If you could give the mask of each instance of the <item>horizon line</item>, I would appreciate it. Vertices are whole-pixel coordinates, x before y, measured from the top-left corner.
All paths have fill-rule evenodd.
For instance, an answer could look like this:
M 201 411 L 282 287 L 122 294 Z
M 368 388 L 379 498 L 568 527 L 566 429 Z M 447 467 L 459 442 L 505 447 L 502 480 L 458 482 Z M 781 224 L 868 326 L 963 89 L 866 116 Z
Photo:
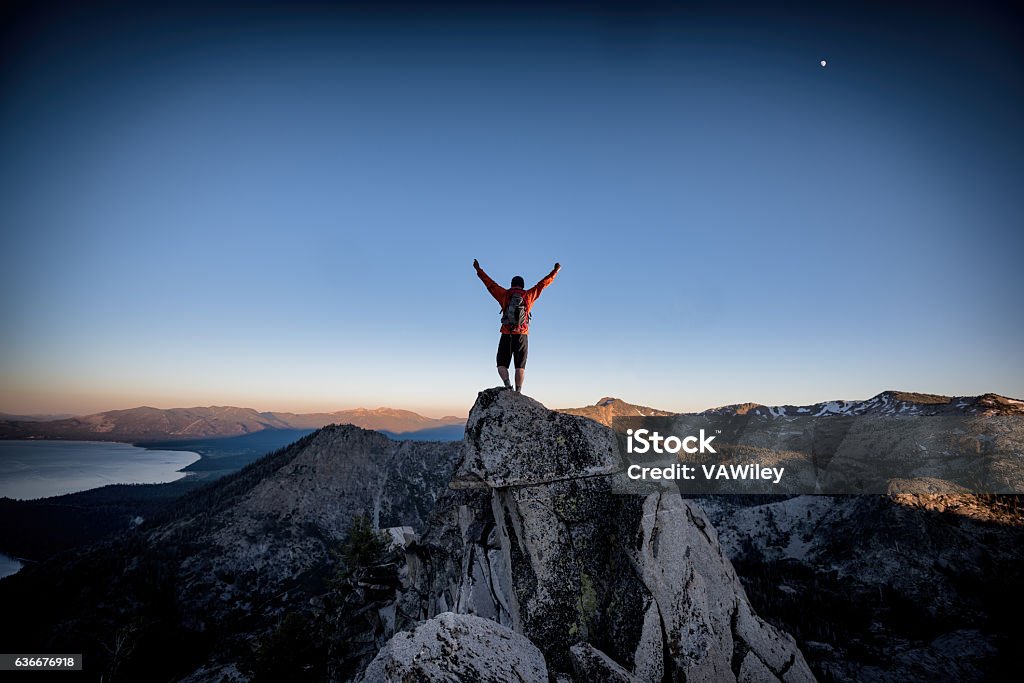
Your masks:
M 89 412 L 0 410 L 0 415 L 18 417 L 48 418 L 52 420 L 73 419 L 113 412 L 145 409 L 162 410 L 226 409 L 250 410 L 259 414 L 330 415 L 363 410 L 372 412 L 386 410 L 402 411 L 433 420 L 443 420 L 447 418 L 463 418 L 459 413 L 447 412 L 438 416 L 432 416 L 407 408 L 383 405 L 375 408 L 360 406 L 349 408 L 309 410 L 290 410 L 280 409 L 262 410 L 249 406 L 228 404 L 190 405 L 175 405 L 164 408 L 146 404 L 135 406 L 97 410 Z M 788 406 L 811 405 L 836 401 L 853 402 L 866 400 L 887 393 L 913 394 L 942 397 L 951 399 L 995 395 L 1009 400 L 1020 401 L 1024 400 L 991 391 L 974 394 L 937 394 L 932 392 L 894 389 L 884 389 L 864 398 L 838 398 L 824 399 L 807 403 L 764 403 L 756 401 L 734 401 L 707 407 L 702 410 L 711 410 L 724 407 L 748 404 L 767 406 Z M 653 405 L 647 402 L 633 402 L 610 394 L 606 394 L 594 402 L 573 406 L 564 406 L 560 409 L 574 409 L 597 406 L 608 400 L 619 400 L 632 405 L 674 412 L 681 414 L 700 411 L 677 411 Z

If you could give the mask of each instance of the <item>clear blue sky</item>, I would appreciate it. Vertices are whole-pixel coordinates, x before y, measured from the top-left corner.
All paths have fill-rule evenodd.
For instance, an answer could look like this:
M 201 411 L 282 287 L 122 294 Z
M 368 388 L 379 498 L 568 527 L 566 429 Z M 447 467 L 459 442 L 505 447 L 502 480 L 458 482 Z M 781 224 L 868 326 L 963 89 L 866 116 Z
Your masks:
M 229 404 L 268 409 L 312 410 L 385 405 L 431 414 L 465 413 L 480 388 L 493 385 L 499 311 L 470 268 L 474 257 L 502 284 L 519 272 L 531 285 L 560 260 L 564 271 L 536 305 L 526 391 L 550 406 L 583 406 L 607 394 L 670 410 L 700 409 L 731 402 L 794 403 L 869 396 L 888 388 L 963 395 L 990 391 L 1024 398 L 1021 189 L 1024 185 L 1024 59 L 1019 19 L 994 6 L 937 10 L 924 3 L 898 11 L 856 5 L 785 12 L 746 4 L 722 9 L 512 9 L 478 12 L 453 6 L 435 11 L 216 7 L 142 12 L 74 7 L 12 11 L 5 25 L 0 116 L 0 412 L 80 412 L 123 407 Z

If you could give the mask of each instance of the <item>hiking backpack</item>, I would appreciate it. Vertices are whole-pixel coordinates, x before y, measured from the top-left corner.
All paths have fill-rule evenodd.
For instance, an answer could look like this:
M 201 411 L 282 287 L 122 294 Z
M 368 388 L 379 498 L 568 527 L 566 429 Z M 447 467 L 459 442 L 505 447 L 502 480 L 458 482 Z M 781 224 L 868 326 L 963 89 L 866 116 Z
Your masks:
M 509 292 L 509 297 L 507 303 L 502 312 L 501 324 L 506 325 L 514 330 L 527 324 L 532 316 L 527 309 L 526 303 L 523 290 L 515 289 Z

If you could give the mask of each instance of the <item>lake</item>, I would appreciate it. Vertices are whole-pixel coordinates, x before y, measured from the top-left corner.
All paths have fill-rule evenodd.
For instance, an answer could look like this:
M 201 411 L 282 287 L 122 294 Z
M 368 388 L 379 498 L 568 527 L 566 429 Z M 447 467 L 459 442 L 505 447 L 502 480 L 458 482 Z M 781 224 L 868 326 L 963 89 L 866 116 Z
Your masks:
M 12 575 L 18 572 L 22 568 L 22 563 L 18 560 L 4 554 L 0 553 L 0 578 Z
M 186 476 L 179 470 L 199 459 L 199 454 L 185 451 L 150 450 L 122 443 L 45 440 L 0 440 L 0 497 L 31 499 L 61 495 L 99 487 L 110 484 L 163 483 L 174 481 Z

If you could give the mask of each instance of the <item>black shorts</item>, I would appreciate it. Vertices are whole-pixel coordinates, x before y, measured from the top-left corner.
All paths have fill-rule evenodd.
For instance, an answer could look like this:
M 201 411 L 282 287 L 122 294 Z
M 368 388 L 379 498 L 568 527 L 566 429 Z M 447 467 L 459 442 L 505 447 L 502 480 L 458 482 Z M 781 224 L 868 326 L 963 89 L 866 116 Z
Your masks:
M 528 334 L 506 334 L 502 333 L 500 337 L 497 353 L 497 366 L 506 368 L 509 367 L 510 360 L 514 357 L 515 368 L 520 369 L 524 369 L 526 365 L 528 350 Z

